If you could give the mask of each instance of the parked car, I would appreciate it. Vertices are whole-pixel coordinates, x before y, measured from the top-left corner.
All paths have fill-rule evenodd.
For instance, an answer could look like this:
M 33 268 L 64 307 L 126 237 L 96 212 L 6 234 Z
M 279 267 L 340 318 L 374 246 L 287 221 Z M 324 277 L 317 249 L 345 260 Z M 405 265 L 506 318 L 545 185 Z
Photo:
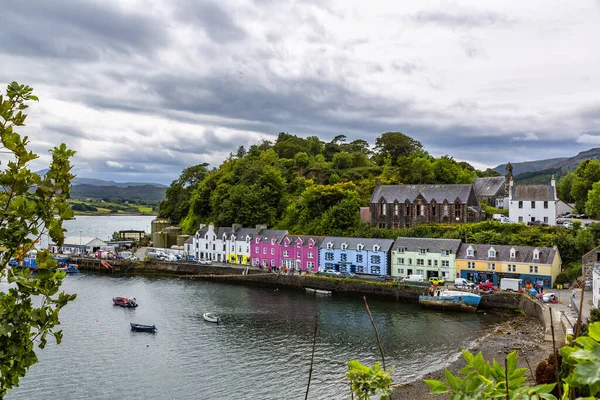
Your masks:
M 327 269 L 323 271 L 324 276 L 325 275 L 334 276 L 340 276 L 341 274 L 342 273 L 332 269 Z
M 429 277 L 429 282 L 431 282 L 434 286 L 436 285 L 441 286 L 445 285 L 445 279 L 444 279 L 440 277 L 431 277 L 430 279 Z
M 340 273 L 340 276 L 344 278 L 358 278 L 358 276 L 356 274 L 346 271 Z
M 475 286 L 476 285 L 472 282 L 471 282 L 464 278 L 456 278 L 454 282 L 454 286 L 457 287 L 464 287 L 471 288 Z
M 542 301 L 545 303 L 558 303 L 558 298 L 556 294 L 554 293 L 544 293 L 542 296 Z
M 198 260 L 198 263 L 204 265 L 211 265 L 212 263 L 212 261 L 208 259 L 202 259 Z
M 493 289 L 494 289 L 493 282 L 487 281 L 483 282 L 482 282 L 478 285 L 479 289 L 486 291 Z

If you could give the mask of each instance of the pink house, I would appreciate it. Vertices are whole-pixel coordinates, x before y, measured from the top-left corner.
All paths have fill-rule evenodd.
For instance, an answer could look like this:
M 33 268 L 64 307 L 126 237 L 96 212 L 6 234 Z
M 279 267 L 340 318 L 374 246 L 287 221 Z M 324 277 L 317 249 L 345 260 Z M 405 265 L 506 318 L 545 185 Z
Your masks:
M 257 226 L 257 232 L 251 242 L 250 250 L 251 263 L 253 266 L 272 267 L 281 267 L 281 248 L 279 243 L 288 232 L 285 230 L 272 230 L 266 229 L 266 226 Z
M 319 236 L 297 235 L 285 235 L 280 243 L 281 258 L 283 267 L 291 268 L 297 270 L 318 272 L 318 267 L 319 254 L 318 249 L 323 237 Z

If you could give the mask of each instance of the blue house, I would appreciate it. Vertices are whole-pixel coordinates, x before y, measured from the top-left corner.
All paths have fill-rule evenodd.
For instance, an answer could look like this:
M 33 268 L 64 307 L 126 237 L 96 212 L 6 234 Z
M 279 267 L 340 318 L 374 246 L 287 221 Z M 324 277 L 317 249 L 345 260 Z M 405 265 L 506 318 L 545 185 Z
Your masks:
M 390 239 L 345 238 L 343 237 L 330 237 L 328 236 L 323 238 L 319 247 L 319 269 L 332 269 L 341 272 L 345 271 L 359 274 L 380 275 L 389 275 L 389 271 L 390 251 L 394 241 Z

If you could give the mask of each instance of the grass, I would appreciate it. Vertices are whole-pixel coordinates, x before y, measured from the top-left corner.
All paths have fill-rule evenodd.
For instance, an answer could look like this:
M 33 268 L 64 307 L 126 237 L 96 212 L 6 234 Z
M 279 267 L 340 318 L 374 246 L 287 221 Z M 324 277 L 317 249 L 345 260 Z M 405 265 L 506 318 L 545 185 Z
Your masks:
M 152 215 L 156 213 L 151 206 L 144 204 L 126 204 L 90 201 L 82 201 L 79 200 L 71 202 L 72 205 L 79 204 L 96 207 L 98 211 L 88 211 L 74 210 L 75 215 L 104 215 L 108 214 L 112 215 L 127 214 L 129 215 L 134 214 L 139 214 Z

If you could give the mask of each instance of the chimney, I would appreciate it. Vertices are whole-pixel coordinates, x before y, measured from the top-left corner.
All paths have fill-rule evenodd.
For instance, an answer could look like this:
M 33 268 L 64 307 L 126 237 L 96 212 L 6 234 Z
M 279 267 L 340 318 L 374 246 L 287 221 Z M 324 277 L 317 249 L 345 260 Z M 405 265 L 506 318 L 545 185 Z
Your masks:
M 514 183 L 514 182 L 511 175 L 509 181 L 508 193 L 509 203 L 510 206 L 510 202 L 512 199 L 512 190 Z
M 375 183 L 376 187 L 380 185 L 380 178 L 378 177 L 375 178 Z
M 551 185 L 553 189 L 553 191 L 554 201 L 558 200 L 557 197 L 556 181 L 555 180 L 554 173 L 551 178 Z
M 240 224 L 233 224 L 232 227 L 232 232 L 234 232 L 234 233 L 243 226 Z
M 267 225 L 256 225 L 256 233 L 258 234 L 261 230 L 265 230 L 267 229 Z

